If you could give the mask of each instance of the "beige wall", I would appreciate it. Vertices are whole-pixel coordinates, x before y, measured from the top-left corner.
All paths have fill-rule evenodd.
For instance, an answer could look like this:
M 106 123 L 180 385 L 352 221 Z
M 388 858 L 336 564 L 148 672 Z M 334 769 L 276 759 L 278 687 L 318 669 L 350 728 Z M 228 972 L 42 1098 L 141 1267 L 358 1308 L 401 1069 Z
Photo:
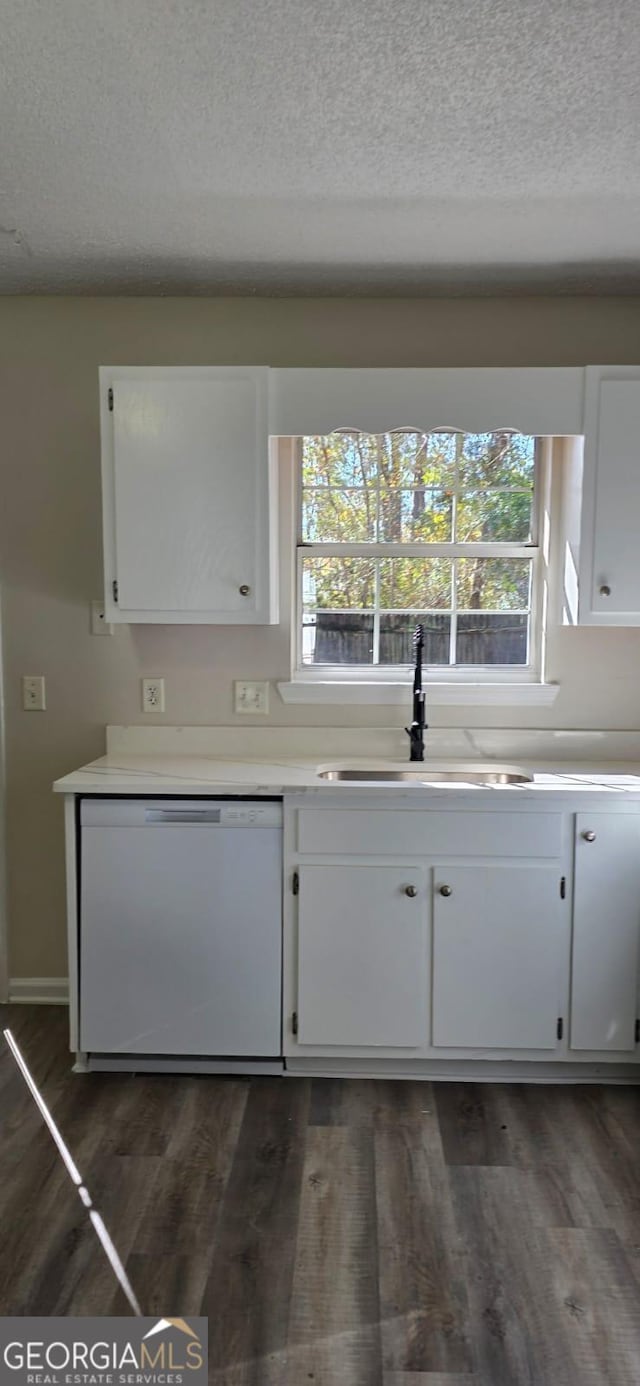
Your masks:
M 233 677 L 288 677 L 288 643 L 286 629 L 120 627 L 111 640 L 90 636 L 88 603 L 101 592 L 97 365 L 102 364 L 264 363 L 274 365 L 557 365 L 640 362 L 640 299 L 555 299 L 445 300 L 120 299 L 10 298 L 0 299 L 0 418 L 2 422 L 0 513 L 0 569 L 2 574 L 6 708 L 10 961 L 12 977 L 62 975 L 66 970 L 64 942 L 62 805 L 49 793 L 52 779 L 102 752 L 104 723 L 139 721 L 139 677 L 144 673 L 165 674 L 169 723 L 233 723 L 231 699 Z M 551 634 L 548 677 L 561 680 L 562 692 L 553 708 L 509 713 L 499 710 L 432 709 L 433 724 L 637 728 L 640 724 L 640 631 L 568 629 Z M 271 722 L 401 724 L 401 709 L 327 710 L 285 707 L 273 691 Z M 24 672 L 46 674 L 48 707 L 44 715 L 21 712 L 20 677 Z

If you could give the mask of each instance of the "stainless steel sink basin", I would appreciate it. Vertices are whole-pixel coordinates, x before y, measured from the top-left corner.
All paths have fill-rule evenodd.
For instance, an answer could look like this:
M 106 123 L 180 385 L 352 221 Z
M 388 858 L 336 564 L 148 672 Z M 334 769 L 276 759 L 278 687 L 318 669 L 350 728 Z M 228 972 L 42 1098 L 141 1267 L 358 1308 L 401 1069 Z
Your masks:
M 443 766 L 425 763 L 424 765 L 390 766 L 377 766 L 369 764 L 361 766 L 351 765 L 327 766 L 318 769 L 318 777 L 328 781 L 348 781 L 358 783 L 389 782 L 413 784 L 467 784 L 491 786 L 527 784 L 532 782 L 533 776 L 521 767 L 493 765 L 463 764 Z

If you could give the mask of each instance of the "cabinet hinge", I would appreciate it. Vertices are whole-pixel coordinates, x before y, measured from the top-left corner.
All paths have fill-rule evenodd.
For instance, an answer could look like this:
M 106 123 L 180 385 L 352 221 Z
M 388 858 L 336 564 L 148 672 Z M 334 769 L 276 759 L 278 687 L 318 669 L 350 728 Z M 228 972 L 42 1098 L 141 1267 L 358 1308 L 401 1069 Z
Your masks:
M 299 894 L 299 873 L 296 869 L 293 873 L 292 882 L 292 892 L 295 897 Z
M 637 1018 L 635 1024 L 635 1042 L 636 1044 L 640 1043 L 640 1018 Z
M 114 392 L 111 386 L 108 391 L 108 408 L 109 412 L 113 412 L 114 406 Z
M 118 602 L 118 583 L 115 579 L 112 584 L 112 590 L 113 600 L 116 605 Z
M 560 897 L 563 901 L 566 897 L 566 877 L 562 876 L 560 883 Z
M 292 1019 L 291 1026 L 293 1035 L 296 1036 L 298 1035 L 298 1014 L 295 1010 L 292 1014 Z
M 564 1026 L 562 1017 L 559 1017 L 557 1021 L 557 1039 L 560 1040 L 563 1038 L 563 1032 Z

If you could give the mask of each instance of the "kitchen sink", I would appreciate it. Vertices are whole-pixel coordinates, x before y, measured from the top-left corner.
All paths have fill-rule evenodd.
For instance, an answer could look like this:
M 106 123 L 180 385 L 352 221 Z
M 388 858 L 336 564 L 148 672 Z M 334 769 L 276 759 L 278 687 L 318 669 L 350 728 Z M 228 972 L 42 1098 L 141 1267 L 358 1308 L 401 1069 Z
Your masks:
M 341 765 L 321 767 L 317 770 L 318 777 L 328 781 L 348 781 L 356 783 L 391 782 L 413 784 L 467 784 L 491 786 L 502 785 L 522 785 L 532 783 L 533 775 L 519 767 L 498 765 L 472 764 L 440 765 L 435 763 L 418 765 L 391 766 L 387 765 Z

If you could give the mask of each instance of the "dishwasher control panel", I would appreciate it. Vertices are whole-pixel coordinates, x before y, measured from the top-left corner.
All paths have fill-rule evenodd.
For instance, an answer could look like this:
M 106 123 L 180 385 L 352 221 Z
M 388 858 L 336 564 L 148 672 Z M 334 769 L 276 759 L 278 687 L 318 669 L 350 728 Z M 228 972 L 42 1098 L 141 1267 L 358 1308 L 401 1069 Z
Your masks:
M 147 827 L 169 825 L 200 826 L 230 828 L 270 828 L 282 826 L 283 812 L 282 802 L 246 800 L 182 799 L 87 799 L 82 799 L 80 815 L 82 827 L 105 826 Z
M 253 803 L 234 805 L 229 804 L 220 806 L 221 824 L 231 826 L 271 826 L 278 825 L 282 820 L 280 805 L 261 805 Z

